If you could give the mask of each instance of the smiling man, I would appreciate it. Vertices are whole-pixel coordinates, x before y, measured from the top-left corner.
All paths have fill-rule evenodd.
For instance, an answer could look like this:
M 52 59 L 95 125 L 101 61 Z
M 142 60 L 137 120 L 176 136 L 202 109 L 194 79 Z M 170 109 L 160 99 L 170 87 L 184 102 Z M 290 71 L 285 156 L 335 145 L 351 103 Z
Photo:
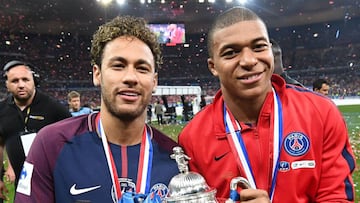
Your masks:
M 231 191 L 231 196 L 234 201 L 275 203 L 286 202 L 308 203 L 313 202 L 354 202 L 354 189 L 351 174 L 355 167 L 354 155 L 349 143 L 346 126 L 341 114 L 331 100 L 318 95 L 309 90 L 294 86 L 287 86 L 284 80 L 278 75 L 273 75 L 274 67 L 274 61 L 266 25 L 256 14 L 247 8 L 237 7 L 224 12 L 216 19 L 208 34 L 208 48 L 209 54 L 208 65 L 210 72 L 220 80 L 220 89 L 217 93 L 212 104 L 208 105 L 192 119 L 179 135 L 179 144 L 183 147 L 185 152 L 191 159 L 189 163 L 190 169 L 203 175 L 209 186 L 217 189 L 217 197 L 220 202 L 224 202 L 230 195 L 230 182 L 240 176 L 247 179 L 251 188 L 241 189 L 240 194 L 236 194 L 236 190 Z
M 120 202 L 124 194 L 145 195 L 153 194 L 161 199 L 167 195 L 169 180 L 178 173 L 176 162 L 169 157 L 176 143 L 168 137 L 145 123 L 147 106 L 150 102 L 152 93 L 157 86 L 158 75 L 157 70 L 161 64 L 160 48 L 155 34 L 150 31 L 144 19 L 127 16 L 120 16 L 99 27 L 93 36 L 91 51 L 93 70 L 93 84 L 101 88 L 101 105 L 100 112 L 87 115 L 81 115 L 50 126 L 41 131 L 35 140 L 23 169 L 23 175 L 19 182 L 16 197 L 16 202 L 44 202 L 48 203 L 59 202 L 112 202 L 116 203 Z

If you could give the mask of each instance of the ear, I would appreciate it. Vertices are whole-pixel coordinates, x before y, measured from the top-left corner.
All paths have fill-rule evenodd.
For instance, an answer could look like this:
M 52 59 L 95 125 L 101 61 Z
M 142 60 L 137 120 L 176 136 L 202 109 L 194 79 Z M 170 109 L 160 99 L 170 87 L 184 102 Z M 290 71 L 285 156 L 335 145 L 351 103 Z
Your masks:
M 158 74 L 157 71 L 154 75 L 153 82 L 154 86 L 153 87 L 152 93 L 155 93 L 156 91 L 156 89 L 158 85 Z
M 8 85 L 8 80 L 6 78 L 5 83 L 5 87 L 7 88 L 7 92 L 10 92 Z
M 215 70 L 215 65 L 212 58 L 208 58 L 207 63 L 208 61 L 208 68 L 210 71 L 214 76 L 218 76 L 218 73 L 216 69 Z
M 101 69 L 98 65 L 94 64 L 96 65 L 93 65 L 93 83 L 95 87 L 100 86 L 101 82 Z

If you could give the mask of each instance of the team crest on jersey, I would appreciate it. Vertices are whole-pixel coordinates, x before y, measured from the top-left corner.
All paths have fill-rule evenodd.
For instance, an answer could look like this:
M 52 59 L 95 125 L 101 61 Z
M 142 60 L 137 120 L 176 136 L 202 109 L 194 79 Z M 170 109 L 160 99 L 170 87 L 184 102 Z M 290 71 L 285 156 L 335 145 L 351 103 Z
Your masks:
M 129 192 L 135 192 L 136 190 L 136 185 L 133 181 L 132 183 L 132 179 L 124 178 L 119 178 L 118 180 L 120 184 L 120 188 L 122 193 Z M 114 203 L 118 203 L 116 201 L 117 197 L 116 196 L 114 184 L 111 189 L 111 195 Z
M 282 161 L 280 162 L 278 167 L 280 172 L 285 172 L 290 170 L 290 163 L 285 161 Z
M 151 189 L 150 188 L 150 193 L 155 194 L 157 194 L 162 200 L 166 197 L 167 197 L 169 191 L 167 186 L 165 184 L 161 183 L 156 183 L 158 184 L 153 185 Z
M 303 155 L 309 150 L 310 146 L 310 142 L 308 137 L 304 134 L 300 132 L 294 132 L 287 135 L 284 141 L 284 148 L 287 153 L 292 156 L 301 156 Z

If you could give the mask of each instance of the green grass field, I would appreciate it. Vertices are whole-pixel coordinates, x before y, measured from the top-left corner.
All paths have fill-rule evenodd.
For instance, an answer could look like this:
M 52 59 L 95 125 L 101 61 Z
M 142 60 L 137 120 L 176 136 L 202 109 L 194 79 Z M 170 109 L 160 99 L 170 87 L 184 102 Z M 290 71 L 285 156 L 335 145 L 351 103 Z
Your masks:
M 347 124 L 350 140 L 356 159 L 356 168 L 353 174 L 354 183 L 355 185 L 355 202 L 360 202 L 360 171 L 358 165 L 359 167 L 360 161 L 360 105 L 351 105 L 347 106 L 339 106 L 340 111 L 342 112 Z
M 347 106 L 339 106 L 340 111 L 342 112 L 347 124 L 351 143 L 356 157 L 356 166 L 360 165 L 360 105 L 351 105 Z M 163 132 L 176 141 L 177 141 L 177 136 L 184 126 L 183 124 L 168 125 L 164 125 L 158 126 L 160 125 L 153 124 L 153 126 Z M 360 171 L 358 167 L 357 167 L 353 175 L 355 187 L 355 202 L 360 202 Z M 7 183 L 9 191 L 9 199 L 11 199 L 14 193 L 14 189 L 13 185 Z M 12 203 L 12 201 L 4 201 L 7 203 Z

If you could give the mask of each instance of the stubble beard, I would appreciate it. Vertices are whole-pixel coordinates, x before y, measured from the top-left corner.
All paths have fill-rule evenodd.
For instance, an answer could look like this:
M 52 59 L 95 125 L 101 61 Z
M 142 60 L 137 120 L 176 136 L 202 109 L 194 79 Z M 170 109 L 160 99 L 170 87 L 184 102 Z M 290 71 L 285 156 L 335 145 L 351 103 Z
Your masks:
M 144 112 L 147 105 L 141 105 L 137 108 L 134 110 L 128 110 L 119 109 L 116 104 L 116 99 L 114 98 L 113 100 L 105 95 L 103 95 L 103 101 L 108 111 L 112 116 L 116 117 L 121 120 L 127 122 L 132 121 L 136 119 L 141 116 Z
M 23 103 L 27 103 L 30 99 L 32 96 L 33 95 L 27 92 L 28 93 L 24 96 L 16 95 L 14 95 L 14 97 L 18 102 Z

